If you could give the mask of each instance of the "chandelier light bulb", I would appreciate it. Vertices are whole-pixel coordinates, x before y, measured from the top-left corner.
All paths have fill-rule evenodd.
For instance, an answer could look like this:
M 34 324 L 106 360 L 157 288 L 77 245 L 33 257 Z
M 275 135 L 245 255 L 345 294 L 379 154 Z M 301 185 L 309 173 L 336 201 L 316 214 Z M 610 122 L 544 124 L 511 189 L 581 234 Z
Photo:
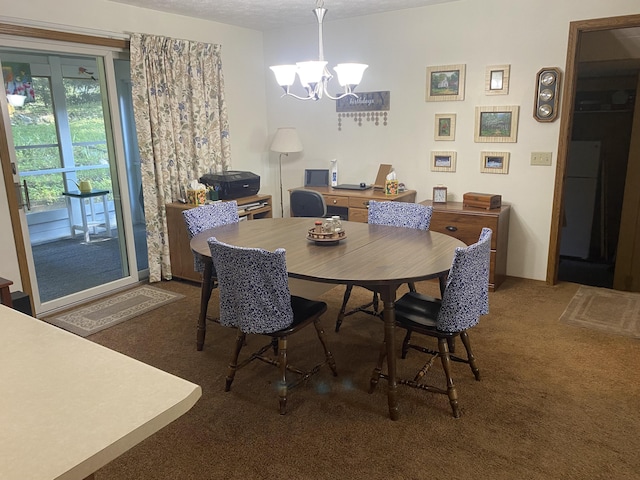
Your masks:
M 363 74 L 368 65 L 357 63 L 347 63 L 339 64 L 334 67 L 340 86 L 344 88 L 344 93 L 340 94 L 335 97 L 331 96 L 328 91 L 328 83 L 333 77 L 326 66 L 328 62 L 324 61 L 322 21 L 327 10 L 322 7 L 323 2 L 318 0 L 317 6 L 313 11 L 318 21 L 318 46 L 319 52 L 317 61 L 310 61 L 298 62 L 294 65 L 279 65 L 269 67 L 275 74 L 277 83 L 284 89 L 284 95 L 303 100 L 319 100 L 323 95 L 333 100 L 337 100 L 347 95 L 357 97 L 353 92 L 362 80 Z M 306 90 L 307 96 L 303 97 L 290 93 L 289 88 L 294 84 L 296 73 L 302 86 Z
M 297 69 L 296 65 L 279 65 L 277 66 L 271 66 L 270 68 L 274 73 L 278 84 L 283 87 L 288 87 L 294 84 Z
M 364 72 L 368 65 L 356 63 L 343 63 L 335 66 L 334 69 L 337 75 L 338 81 L 341 86 L 357 86 L 361 82 Z

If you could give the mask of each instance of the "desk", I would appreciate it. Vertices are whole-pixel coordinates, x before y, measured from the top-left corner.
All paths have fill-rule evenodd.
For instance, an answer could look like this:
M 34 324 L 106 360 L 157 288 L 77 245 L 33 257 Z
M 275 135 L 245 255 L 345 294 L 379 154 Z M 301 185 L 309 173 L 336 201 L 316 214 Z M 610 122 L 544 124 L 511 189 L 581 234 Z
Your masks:
M 333 284 L 352 284 L 377 288 L 383 302 L 384 336 L 387 348 L 388 381 L 388 401 L 390 416 L 395 420 L 399 418 L 396 378 L 395 319 L 394 305 L 396 298 L 396 289 L 404 283 L 442 277 L 449 271 L 455 248 L 466 245 L 454 237 L 434 232 L 346 221 L 343 225 L 347 238 L 336 245 L 318 245 L 305 239 L 308 229 L 313 228 L 313 218 L 286 218 L 282 219 L 263 219 L 218 227 L 198 234 L 191 241 L 191 248 L 202 255 L 206 261 L 203 279 L 210 278 L 212 265 L 207 239 L 214 236 L 219 240 L 229 244 L 246 247 L 258 247 L 273 251 L 277 248 L 285 248 L 287 268 L 290 277 Z M 199 320 L 198 342 L 204 341 L 205 321 Z
M 0 479 L 82 479 L 90 476 L 106 464 L 187 412 L 201 396 L 201 387 L 7 307 L 0 305 L 0 383 L 2 390 L 0 397 L 0 451 L 3 459 L 0 463 Z
M 166 216 L 172 277 L 188 280 L 199 283 L 201 282 L 201 273 L 194 271 L 194 259 L 189 243 L 189 239 L 182 211 L 197 207 L 196 205 L 184 204 L 175 202 L 166 204 Z M 249 220 L 260 218 L 270 218 L 272 214 L 272 196 L 260 194 L 236 199 L 238 205 L 239 217 Z M 251 205 L 248 210 L 246 205 Z
M 366 223 L 368 220 L 368 205 L 370 200 L 384 201 L 415 202 L 416 194 L 416 190 L 406 190 L 395 195 L 385 195 L 383 191 L 372 188 L 365 190 L 357 190 L 335 189 L 331 187 L 303 187 L 310 190 L 314 190 L 322 194 L 325 200 L 328 215 L 339 215 L 346 220 Z
M 105 228 L 107 236 L 111 236 L 111 230 L 109 210 L 107 200 L 108 190 L 93 190 L 89 192 L 83 192 L 75 191 L 63 192 L 63 195 L 67 197 L 67 206 L 71 231 L 71 236 L 74 237 L 77 229 L 84 233 L 84 242 L 90 243 L 89 229 L 100 226 Z M 82 225 L 74 224 L 73 219 L 73 211 L 70 199 L 75 198 L 79 199 L 82 223 Z M 97 221 L 95 209 L 95 205 L 93 199 L 96 197 L 101 197 L 103 206 L 103 221 Z M 88 221 L 85 200 L 89 200 L 90 213 L 91 221 Z

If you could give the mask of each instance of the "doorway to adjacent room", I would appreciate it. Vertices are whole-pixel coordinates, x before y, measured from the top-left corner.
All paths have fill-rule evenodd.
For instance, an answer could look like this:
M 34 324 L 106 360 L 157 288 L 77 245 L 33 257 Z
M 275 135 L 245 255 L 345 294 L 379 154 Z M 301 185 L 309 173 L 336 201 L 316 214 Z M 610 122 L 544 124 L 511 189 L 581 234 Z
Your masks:
M 549 283 L 564 280 L 589 285 L 626 290 L 640 290 L 640 265 L 635 250 L 635 234 L 624 233 L 635 221 L 640 207 L 630 186 L 640 165 L 640 151 L 633 147 L 632 140 L 640 131 L 640 109 L 636 108 L 640 65 L 640 52 L 630 54 L 640 38 L 640 15 L 571 22 L 564 91 L 564 107 L 562 112 L 547 277 Z

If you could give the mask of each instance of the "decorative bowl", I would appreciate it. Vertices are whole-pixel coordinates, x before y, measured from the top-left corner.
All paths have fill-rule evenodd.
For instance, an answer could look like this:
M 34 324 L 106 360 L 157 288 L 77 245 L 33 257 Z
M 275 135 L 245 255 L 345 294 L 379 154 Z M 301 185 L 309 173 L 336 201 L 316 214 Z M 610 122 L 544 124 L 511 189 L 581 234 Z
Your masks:
M 337 244 L 341 240 L 346 239 L 346 234 L 344 230 L 337 232 L 326 233 L 324 232 L 316 232 L 314 227 L 308 230 L 307 239 L 315 242 L 318 244 Z

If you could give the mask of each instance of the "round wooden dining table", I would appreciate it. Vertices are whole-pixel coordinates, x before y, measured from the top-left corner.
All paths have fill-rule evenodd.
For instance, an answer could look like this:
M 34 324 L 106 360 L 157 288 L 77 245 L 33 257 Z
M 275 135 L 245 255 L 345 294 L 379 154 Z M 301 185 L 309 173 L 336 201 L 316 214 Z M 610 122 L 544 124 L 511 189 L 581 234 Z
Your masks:
M 237 246 L 259 248 L 273 251 L 278 248 L 285 248 L 288 275 L 293 278 L 335 284 L 349 284 L 372 288 L 379 292 L 383 304 L 384 336 L 387 350 L 388 386 L 388 403 L 390 418 L 396 420 L 400 417 L 397 394 L 395 344 L 395 316 L 394 305 L 397 289 L 402 283 L 415 282 L 435 278 L 446 278 L 456 247 L 465 247 L 464 243 L 453 237 L 435 232 L 355 222 L 343 221 L 344 238 L 338 242 L 329 244 L 308 240 L 308 231 L 314 227 L 314 218 L 265 218 L 226 225 L 207 230 L 193 237 L 190 243 L 192 250 L 202 255 L 205 260 L 204 280 L 211 277 L 211 256 L 207 240 L 212 236 L 225 243 Z M 206 318 L 199 318 L 198 342 L 204 342 Z M 211 283 L 204 281 L 203 286 L 203 299 L 208 288 L 207 300 L 211 292 Z

